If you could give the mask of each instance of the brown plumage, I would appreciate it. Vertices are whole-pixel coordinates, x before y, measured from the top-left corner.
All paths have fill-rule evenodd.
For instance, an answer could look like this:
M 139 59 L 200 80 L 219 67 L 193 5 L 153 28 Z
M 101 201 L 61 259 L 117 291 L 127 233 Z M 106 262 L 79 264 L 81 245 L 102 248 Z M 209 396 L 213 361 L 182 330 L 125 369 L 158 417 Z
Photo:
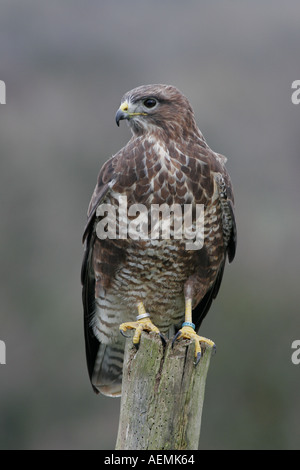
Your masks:
M 164 85 L 147 85 L 135 89 L 125 94 L 116 116 L 117 124 L 122 119 L 127 119 L 133 135 L 128 144 L 102 166 L 88 210 L 88 219 L 84 234 L 85 252 L 82 269 L 82 276 L 86 350 L 89 373 L 94 390 L 117 397 L 121 392 L 122 367 L 124 340 L 119 331 L 120 323 L 134 321 L 137 314 L 137 306 L 142 302 L 152 321 L 164 335 L 172 335 L 180 329 L 185 316 L 185 300 L 192 299 L 193 319 L 197 331 L 219 289 L 227 256 L 231 262 L 235 256 L 236 236 L 231 182 L 225 167 L 226 158 L 210 149 L 196 124 L 193 111 L 186 97 L 176 87 Z M 126 196 L 128 207 L 135 203 L 142 204 L 150 211 L 153 204 L 178 204 L 182 207 L 186 204 L 204 204 L 204 247 L 197 250 L 187 250 L 185 240 L 174 239 L 172 230 L 169 240 L 161 239 L 136 240 L 118 238 L 101 240 L 97 237 L 96 228 L 101 216 L 97 215 L 97 208 L 102 204 L 110 204 L 118 210 L 120 196 Z

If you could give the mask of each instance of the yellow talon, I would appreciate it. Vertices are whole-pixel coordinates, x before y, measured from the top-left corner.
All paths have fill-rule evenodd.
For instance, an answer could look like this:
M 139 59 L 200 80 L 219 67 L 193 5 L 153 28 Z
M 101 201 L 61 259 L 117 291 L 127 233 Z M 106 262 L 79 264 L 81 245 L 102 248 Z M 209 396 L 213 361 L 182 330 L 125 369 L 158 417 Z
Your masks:
M 213 348 L 214 352 L 217 349 L 213 341 L 204 337 L 198 335 L 195 331 L 195 326 L 192 322 L 192 303 L 191 299 L 187 298 L 185 308 L 185 321 L 182 327 L 175 336 L 173 340 L 172 345 L 178 338 L 190 339 L 194 341 L 195 345 L 195 356 L 196 360 L 195 362 L 196 366 L 199 362 L 201 357 L 201 343 L 205 343 L 205 347 Z
M 130 322 L 122 323 L 119 327 L 121 331 L 125 332 L 129 329 L 134 329 L 136 330 L 133 337 L 133 342 L 134 344 L 138 344 L 140 342 L 140 338 L 142 331 L 152 331 L 156 333 L 160 334 L 159 329 L 154 325 L 150 319 L 145 318 L 134 322 Z
M 197 365 L 200 360 L 202 354 L 201 353 L 201 343 L 204 343 L 205 347 L 213 348 L 213 350 L 217 350 L 216 349 L 215 343 L 211 340 L 201 336 L 197 335 L 197 334 L 192 327 L 188 326 L 183 326 L 178 332 L 175 337 L 173 341 L 173 344 L 176 339 L 177 339 L 181 338 L 193 340 L 195 344 L 195 357 L 196 359 L 195 364 Z
M 145 309 L 143 303 L 138 304 L 138 311 L 139 315 L 137 317 L 137 321 L 133 322 L 126 322 L 121 324 L 119 328 L 121 333 L 126 331 L 130 329 L 134 329 L 136 330 L 133 337 L 133 344 L 139 344 L 142 331 L 154 332 L 158 334 L 162 337 L 162 336 L 159 330 L 152 322 L 149 317 L 149 314 L 147 314 Z

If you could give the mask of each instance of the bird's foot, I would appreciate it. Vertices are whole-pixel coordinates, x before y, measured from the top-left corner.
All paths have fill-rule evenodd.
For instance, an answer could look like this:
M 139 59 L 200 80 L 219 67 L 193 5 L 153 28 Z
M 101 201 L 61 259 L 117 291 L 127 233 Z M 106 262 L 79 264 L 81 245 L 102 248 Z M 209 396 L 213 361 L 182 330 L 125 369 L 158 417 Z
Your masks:
M 137 321 L 131 322 L 126 322 L 121 324 L 119 328 L 122 335 L 126 337 L 124 333 L 128 330 L 134 329 L 135 331 L 133 338 L 133 344 L 137 345 L 139 344 L 142 331 L 154 332 L 158 334 L 161 338 L 164 344 L 166 343 L 164 336 L 160 333 L 159 329 L 151 322 L 150 316 L 145 310 L 142 302 L 138 307 L 139 314 L 137 317 Z
M 189 339 L 194 341 L 195 345 L 195 364 L 196 366 L 199 362 L 201 358 L 202 353 L 201 344 L 201 342 L 205 349 L 206 347 L 211 348 L 212 348 L 214 352 L 216 351 L 216 347 L 215 343 L 211 340 L 201 336 L 197 335 L 197 334 L 194 329 L 193 326 L 188 326 L 188 325 L 183 324 L 182 328 L 178 331 L 174 338 L 172 342 L 172 345 L 174 345 L 174 342 L 179 339 L 183 338 L 184 339 Z

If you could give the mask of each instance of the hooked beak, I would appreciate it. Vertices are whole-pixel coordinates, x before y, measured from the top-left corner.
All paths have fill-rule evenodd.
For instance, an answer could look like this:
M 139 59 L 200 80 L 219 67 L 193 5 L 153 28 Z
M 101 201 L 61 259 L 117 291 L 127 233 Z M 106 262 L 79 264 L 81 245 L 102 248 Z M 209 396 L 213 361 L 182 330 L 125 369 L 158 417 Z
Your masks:
M 121 120 L 127 119 L 128 120 L 133 117 L 142 115 L 143 116 L 147 116 L 147 113 L 141 112 L 133 112 L 129 110 L 129 105 L 127 101 L 124 101 L 121 105 L 119 109 L 116 114 L 115 119 L 118 126 L 119 126 L 120 119 Z
M 128 113 L 126 113 L 120 109 L 119 109 L 116 114 L 115 118 L 116 122 L 116 123 L 119 127 L 119 124 L 120 120 L 129 119 L 129 117 Z
M 120 107 L 117 112 L 115 117 L 116 123 L 119 127 L 119 124 L 120 120 L 129 119 L 128 107 L 128 103 L 125 101 Z

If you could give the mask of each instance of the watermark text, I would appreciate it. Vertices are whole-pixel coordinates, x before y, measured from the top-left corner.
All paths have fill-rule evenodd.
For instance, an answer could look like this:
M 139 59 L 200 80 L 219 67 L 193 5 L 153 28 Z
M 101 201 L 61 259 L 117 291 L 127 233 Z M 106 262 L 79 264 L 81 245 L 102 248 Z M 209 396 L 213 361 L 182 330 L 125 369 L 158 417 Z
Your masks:
M 0 364 L 4 365 L 5 363 L 6 365 L 6 347 L 5 342 L 0 340 Z
M 4 81 L 2 80 L 0 80 L 0 104 L 6 104 L 6 86 Z
M 300 340 L 294 340 L 291 346 L 291 347 L 294 351 L 292 354 L 291 359 L 293 364 L 295 365 L 299 365 L 300 363 Z
M 96 226 L 96 232 L 99 239 L 113 239 L 152 240 L 168 240 L 172 239 L 185 241 L 185 248 L 188 250 L 199 250 L 203 247 L 204 241 L 204 204 L 187 204 L 181 205 L 176 203 L 169 205 L 165 203 L 161 204 L 151 204 L 149 208 L 142 204 L 136 204 L 128 205 L 126 196 L 118 196 L 118 205 L 104 203 L 99 205 L 96 212 L 96 216 L 100 219 Z
M 296 80 L 292 82 L 291 88 L 296 90 L 292 93 L 291 98 L 293 104 L 298 105 L 300 102 L 300 80 Z

